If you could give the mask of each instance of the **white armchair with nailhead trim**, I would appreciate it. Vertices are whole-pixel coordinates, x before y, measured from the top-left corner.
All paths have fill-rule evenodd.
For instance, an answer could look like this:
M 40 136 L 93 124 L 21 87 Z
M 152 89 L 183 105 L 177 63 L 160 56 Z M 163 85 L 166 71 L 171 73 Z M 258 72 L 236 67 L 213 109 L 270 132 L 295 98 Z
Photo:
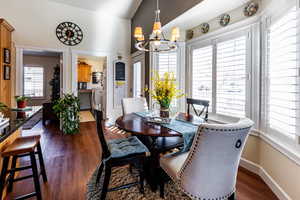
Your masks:
M 206 200 L 215 200 L 234 199 L 237 174 L 241 155 L 250 130 L 254 123 L 249 119 L 241 119 L 238 123 L 232 124 L 202 124 L 199 128 L 197 133 L 194 139 L 193 144 L 189 152 L 177 155 L 166 155 L 160 159 L 160 164 L 162 168 L 186 194 L 193 199 Z M 161 196 L 163 196 L 163 182 L 161 185 Z

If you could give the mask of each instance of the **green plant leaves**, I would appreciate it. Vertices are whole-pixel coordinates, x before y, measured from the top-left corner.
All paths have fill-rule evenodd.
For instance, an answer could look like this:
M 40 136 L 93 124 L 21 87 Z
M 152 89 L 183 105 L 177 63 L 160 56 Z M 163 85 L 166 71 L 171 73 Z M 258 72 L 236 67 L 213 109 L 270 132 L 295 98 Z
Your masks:
M 75 96 L 72 94 L 64 94 L 63 97 L 55 101 L 54 104 L 53 109 L 57 116 L 62 122 L 62 131 L 66 134 L 75 134 L 79 132 L 79 125 L 80 121 L 79 116 L 80 107 L 79 98 Z

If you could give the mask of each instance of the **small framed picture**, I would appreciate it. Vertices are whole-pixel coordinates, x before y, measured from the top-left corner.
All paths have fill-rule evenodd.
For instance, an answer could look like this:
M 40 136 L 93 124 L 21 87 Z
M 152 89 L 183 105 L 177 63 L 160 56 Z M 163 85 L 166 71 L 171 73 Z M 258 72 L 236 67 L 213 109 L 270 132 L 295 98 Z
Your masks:
M 10 75 L 11 71 L 10 73 L 11 69 L 9 65 L 4 65 L 4 72 L 3 77 L 4 75 L 4 80 L 10 80 Z
M 11 56 L 10 53 L 10 49 L 6 48 L 4 48 L 3 55 L 3 62 L 6 64 L 10 64 L 11 57 L 10 59 Z

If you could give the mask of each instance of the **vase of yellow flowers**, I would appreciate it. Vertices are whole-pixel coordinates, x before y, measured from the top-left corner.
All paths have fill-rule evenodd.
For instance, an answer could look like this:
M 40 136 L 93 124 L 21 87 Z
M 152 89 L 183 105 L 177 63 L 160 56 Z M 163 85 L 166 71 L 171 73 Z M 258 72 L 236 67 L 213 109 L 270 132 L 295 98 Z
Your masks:
M 153 72 L 153 76 L 152 80 L 153 84 L 153 89 L 149 90 L 149 94 L 160 106 L 160 117 L 165 118 L 169 118 L 169 113 L 170 107 L 172 100 L 180 98 L 184 96 L 184 95 L 180 89 L 179 91 L 176 87 L 176 80 L 174 74 L 175 73 L 169 72 L 164 73 L 162 78 L 158 72 Z

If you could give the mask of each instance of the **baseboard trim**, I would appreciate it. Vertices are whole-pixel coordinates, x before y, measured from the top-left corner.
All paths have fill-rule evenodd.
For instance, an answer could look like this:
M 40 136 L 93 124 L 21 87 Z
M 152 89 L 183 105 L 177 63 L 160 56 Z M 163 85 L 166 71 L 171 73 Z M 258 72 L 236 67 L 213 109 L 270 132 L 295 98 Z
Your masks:
M 253 162 L 246 159 L 242 158 L 240 162 L 240 166 L 250 171 L 251 172 L 256 174 L 260 176 L 263 180 L 269 187 L 280 200 L 292 200 L 292 199 L 278 184 L 267 172 L 265 169 L 264 169 L 259 165 Z

